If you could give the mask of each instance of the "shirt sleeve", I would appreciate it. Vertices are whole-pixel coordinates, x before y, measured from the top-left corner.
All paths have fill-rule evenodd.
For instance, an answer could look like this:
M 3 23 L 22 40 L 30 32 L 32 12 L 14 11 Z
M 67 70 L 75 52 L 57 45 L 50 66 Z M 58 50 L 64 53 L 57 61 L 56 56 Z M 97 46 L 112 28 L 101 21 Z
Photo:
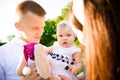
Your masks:
M 2 60 L 1 56 L 3 55 L 0 55 L 0 80 L 5 80 L 5 74 L 4 70 L 2 66 Z
M 3 69 L 1 68 L 1 64 L 0 67 L 0 80 L 5 80 L 5 75 Z

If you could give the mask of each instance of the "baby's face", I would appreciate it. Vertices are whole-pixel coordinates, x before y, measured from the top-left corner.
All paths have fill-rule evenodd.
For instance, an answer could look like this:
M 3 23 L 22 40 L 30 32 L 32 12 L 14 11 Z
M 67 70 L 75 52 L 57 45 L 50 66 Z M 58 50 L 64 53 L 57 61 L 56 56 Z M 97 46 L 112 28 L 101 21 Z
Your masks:
M 58 39 L 58 43 L 63 47 L 67 47 L 65 48 L 69 47 L 74 44 L 75 36 L 71 28 L 64 28 L 60 30 L 58 30 L 57 35 Z

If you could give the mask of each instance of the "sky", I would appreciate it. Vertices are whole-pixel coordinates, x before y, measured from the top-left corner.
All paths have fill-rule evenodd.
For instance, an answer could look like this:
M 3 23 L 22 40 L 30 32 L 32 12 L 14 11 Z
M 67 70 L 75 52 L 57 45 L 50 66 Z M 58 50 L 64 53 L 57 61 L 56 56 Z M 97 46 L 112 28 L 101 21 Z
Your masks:
M 17 31 L 14 26 L 15 18 L 15 11 L 16 7 L 19 2 L 24 1 L 22 0 L 0 0 L 0 41 L 6 41 L 6 37 L 9 35 L 14 35 L 18 32 Z M 46 19 L 52 19 L 60 15 L 61 15 L 61 11 L 68 3 L 69 2 L 73 0 L 33 0 L 35 1 L 41 5 L 46 11 L 47 12 Z

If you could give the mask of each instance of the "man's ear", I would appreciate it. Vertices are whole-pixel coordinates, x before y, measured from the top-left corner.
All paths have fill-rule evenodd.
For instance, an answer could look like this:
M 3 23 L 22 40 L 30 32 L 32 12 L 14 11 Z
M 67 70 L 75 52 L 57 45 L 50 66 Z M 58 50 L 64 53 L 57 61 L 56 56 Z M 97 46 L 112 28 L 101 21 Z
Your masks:
M 16 29 L 19 30 L 20 30 L 20 23 L 19 22 L 15 22 L 15 24 L 14 24 Z

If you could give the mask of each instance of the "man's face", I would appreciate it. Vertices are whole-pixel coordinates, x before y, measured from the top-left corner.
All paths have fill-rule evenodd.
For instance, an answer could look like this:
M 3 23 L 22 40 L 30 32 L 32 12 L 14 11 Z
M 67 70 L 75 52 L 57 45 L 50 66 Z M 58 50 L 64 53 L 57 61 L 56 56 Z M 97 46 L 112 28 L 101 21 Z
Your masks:
M 30 12 L 29 12 L 25 14 L 22 18 L 20 22 L 20 28 L 21 26 L 20 30 L 21 34 L 21 39 L 25 41 L 26 42 L 39 42 L 40 40 L 40 38 L 44 30 L 45 22 L 45 16 L 39 16 L 34 14 Z

